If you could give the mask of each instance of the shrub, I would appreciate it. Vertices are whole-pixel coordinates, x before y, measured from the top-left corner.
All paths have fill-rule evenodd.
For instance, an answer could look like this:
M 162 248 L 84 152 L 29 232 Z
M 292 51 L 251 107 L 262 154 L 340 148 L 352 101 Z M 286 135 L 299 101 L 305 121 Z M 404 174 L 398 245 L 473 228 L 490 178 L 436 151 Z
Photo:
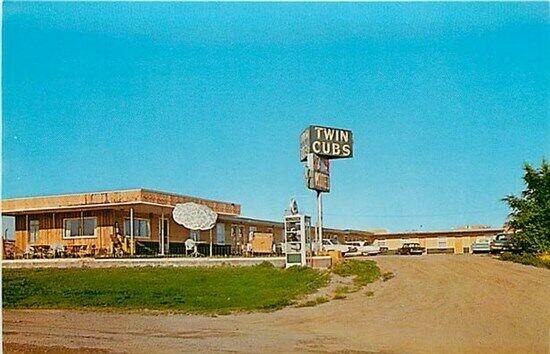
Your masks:
M 395 276 L 393 272 L 386 272 L 382 274 L 382 279 L 384 282 L 389 280 L 393 278 Z
M 528 253 L 516 254 L 505 252 L 500 255 L 500 260 L 507 261 L 519 263 L 526 265 L 531 265 L 537 267 L 545 268 L 550 269 L 550 259 L 546 258 L 541 255 L 539 255 Z

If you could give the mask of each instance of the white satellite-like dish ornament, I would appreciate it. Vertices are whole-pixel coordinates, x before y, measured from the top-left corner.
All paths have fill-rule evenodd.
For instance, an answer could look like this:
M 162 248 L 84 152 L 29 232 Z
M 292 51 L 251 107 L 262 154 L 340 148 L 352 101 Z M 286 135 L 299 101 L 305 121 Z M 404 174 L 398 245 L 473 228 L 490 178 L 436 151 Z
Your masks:
M 172 215 L 175 222 L 191 230 L 210 230 L 215 226 L 218 214 L 208 207 L 208 206 L 191 202 L 180 204 L 175 205 Z M 196 257 L 200 255 L 197 250 L 197 245 L 198 241 L 190 238 L 185 241 L 186 253 L 187 255 L 187 251 L 192 251 L 191 256 Z M 212 256 L 212 232 L 210 231 L 210 256 Z
M 173 211 L 173 219 L 179 224 L 191 230 L 209 230 L 215 225 L 217 218 L 217 214 L 211 209 L 208 206 L 191 202 L 179 204 L 177 203 Z

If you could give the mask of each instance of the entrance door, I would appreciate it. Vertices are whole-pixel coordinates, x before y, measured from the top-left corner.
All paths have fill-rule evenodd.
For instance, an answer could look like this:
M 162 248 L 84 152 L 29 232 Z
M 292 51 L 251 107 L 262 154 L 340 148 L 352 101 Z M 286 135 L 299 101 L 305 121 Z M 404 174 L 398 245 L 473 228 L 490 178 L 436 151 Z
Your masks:
M 456 254 L 460 254 L 464 253 L 462 238 L 463 237 L 456 237 L 454 240 L 454 253 Z
M 169 219 L 165 218 L 159 218 L 159 249 L 161 254 L 165 254 L 169 253 Z M 163 248 L 164 245 L 164 250 Z

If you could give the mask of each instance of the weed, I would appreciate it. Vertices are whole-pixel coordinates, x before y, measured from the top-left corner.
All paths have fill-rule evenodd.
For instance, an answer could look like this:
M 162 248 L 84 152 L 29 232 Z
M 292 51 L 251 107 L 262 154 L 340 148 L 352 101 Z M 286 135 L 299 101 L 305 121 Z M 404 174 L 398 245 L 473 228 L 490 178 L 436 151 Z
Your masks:
M 393 278 L 395 277 L 393 276 L 395 276 L 393 272 L 386 272 L 382 274 L 382 279 L 384 282 L 389 280 Z

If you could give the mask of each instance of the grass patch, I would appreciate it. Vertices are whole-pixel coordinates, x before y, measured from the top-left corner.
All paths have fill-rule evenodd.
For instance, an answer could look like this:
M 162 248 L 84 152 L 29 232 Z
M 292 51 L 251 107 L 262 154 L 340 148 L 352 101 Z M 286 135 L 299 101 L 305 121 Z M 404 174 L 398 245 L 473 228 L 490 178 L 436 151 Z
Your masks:
M 339 286 L 335 289 L 335 293 L 339 293 L 344 294 L 352 292 L 352 288 L 351 290 L 348 286 L 343 285 L 345 286 Z
M 343 293 L 336 293 L 333 295 L 333 299 L 336 300 L 345 299 L 347 296 Z
M 298 307 L 311 307 L 324 303 L 329 302 L 329 299 L 325 296 L 318 296 L 314 299 L 303 302 L 295 306 Z
M 329 277 L 327 273 L 304 267 L 294 267 L 287 269 L 280 269 L 262 264 L 257 266 L 247 267 L 216 267 L 162 268 L 156 267 L 92 269 L 3 269 L 3 290 L 2 299 L 4 308 L 51 308 L 72 309 L 93 308 L 135 310 L 148 309 L 192 313 L 224 314 L 237 311 L 274 310 L 294 303 L 297 298 L 315 291 L 328 283 Z
M 516 254 L 505 252 L 500 255 L 499 259 L 505 261 L 509 261 L 537 267 L 545 268 L 550 269 L 550 259 L 541 255 L 532 254 L 528 253 Z
M 339 299 L 344 299 L 348 296 L 345 295 L 347 294 L 354 291 L 354 289 L 350 289 L 349 287 L 344 285 L 345 286 L 338 286 L 335 290 L 332 299 L 338 300 Z
M 337 265 L 333 268 L 333 272 L 338 275 L 346 277 L 349 276 L 355 276 L 354 281 L 355 285 L 359 286 L 363 286 L 373 282 L 380 277 L 380 270 L 377 265 L 376 262 L 369 260 L 362 261 L 358 260 L 347 260 Z
M 395 276 L 393 272 L 386 272 L 382 274 L 382 279 L 384 282 L 389 280 L 393 278 L 395 277 L 393 276 Z

